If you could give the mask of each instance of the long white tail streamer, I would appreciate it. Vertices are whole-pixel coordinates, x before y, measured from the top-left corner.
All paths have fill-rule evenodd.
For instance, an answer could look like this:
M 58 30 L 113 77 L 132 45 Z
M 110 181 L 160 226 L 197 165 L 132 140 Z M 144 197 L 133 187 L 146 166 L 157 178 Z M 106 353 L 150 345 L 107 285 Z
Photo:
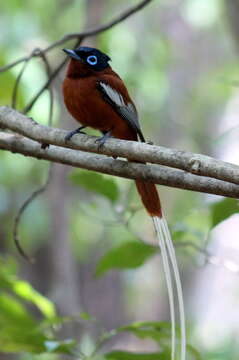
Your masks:
M 175 348 L 175 313 L 173 291 L 171 275 L 171 270 L 168 261 L 168 255 L 171 263 L 175 281 L 177 293 L 178 302 L 179 310 L 180 328 L 181 342 L 181 353 L 180 360 L 186 360 L 186 336 L 185 317 L 183 297 L 182 287 L 178 267 L 175 252 L 171 236 L 168 227 L 167 223 L 164 217 L 152 217 L 153 222 L 158 239 L 162 254 L 163 264 L 165 263 L 164 268 L 165 276 L 167 284 L 169 298 L 171 316 L 172 330 L 172 349 L 171 356 L 174 360 Z M 168 282 L 167 278 L 171 278 Z M 164 258 L 167 259 L 165 262 Z
M 156 233 L 159 241 L 159 246 L 160 246 L 163 264 L 163 268 L 168 292 L 169 303 L 170 307 L 171 327 L 171 360 L 175 360 L 176 335 L 175 328 L 175 311 L 174 300 L 173 287 L 172 276 L 169 263 L 166 245 L 165 242 L 165 236 L 163 233 L 163 228 L 161 222 L 162 220 L 158 217 L 152 217 L 153 222 L 155 230 Z
M 171 262 L 174 274 L 177 292 L 179 307 L 180 328 L 181 338 L 181 360 L 185 360 L 186 358 L 186 337 L 185 316 L 183 294 L 180 276 L 178 268 L 176 256 L 173 243 L 171 236 L 166 219 L 162 216 L 162 223 L 164 231 L 165 234 L 166 232 L 166 244 Z

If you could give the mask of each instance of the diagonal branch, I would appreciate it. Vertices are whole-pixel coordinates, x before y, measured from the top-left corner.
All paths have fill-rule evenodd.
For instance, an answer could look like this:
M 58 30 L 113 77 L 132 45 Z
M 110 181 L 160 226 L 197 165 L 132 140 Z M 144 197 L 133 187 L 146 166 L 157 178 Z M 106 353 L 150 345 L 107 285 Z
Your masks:
M 24 114 L 28 113 L 36 102 L 46 89 L 48 89 L 53 81 L 57 76 L 63 68 L 67 62 L 68 61 L 67 57 L 64 57 L 64 58 L 56 68 L 56 69 L 49 74 L 49 72 L 46 73 L 48 73 L 48 77 L 46 81 L 43 85 L 37 92 L 33 97 L 31 101 L 26 105 L 23 111 Z M 82 40 L 80 37 L 75 44 L 75 47 L 79 46 L 82 41 Z M 41 57 L 45 56 L 44 50 L 40 55 Z
M 39 57 L 42 53 L 46 53 L 70 40 L 95 36 L 96 35 L 107 30 L 111 29 L 111 28 L 125 20 L 132 15 L 142 9 L 151 2 L 154 0 L 144 0 L 139 3 L 126 10 L 112 20 L 108 23 L 100 26 L 93 29 L 87 30 L 83 32 L 77 32 L 68 34 L 64 36 L 59 40 L 54 42 L 47 47 L 43 49 L 39 52 L 39 49 L 35 49 L 32 54 L 21 58 L 17 60 L 12 63 L 7 65 L 0 68 L 0 72 L 6 71 L 19 64 L 28 60 L 33 57 Z
M 239 166 L 225 162 L 203 155 L 152 145 L 129 141 L 117 140 L 112 138 L 108 140 L 104 146 L 100 149 L 100 153 L 110 156 L 122 157 L 138 161 L 158 164 L 183 170 L 198 176 L 205 176 L 239 185 Z M 66 131 L 45 126 L 39 124 L 33 120 L 8 107 L 0 107 L 0 127 L 6 128 L 39 142 L 90 152 L 98 153 L 99 150 L 94 137 L 83 135 L 74 136 L 70 142 L 65 142 Z
M 182 248 L 190 247 L 198 253 L 200 253 L 204 258 L 205 265 L 210 264 L 216 266 L 222 267 L 238 276 L 239 274 L 239 265 L 235 262 L 230 259 L 225 259 L 221 257 L 217 256 L 213 254 L 205 248 L 199 246 L 193 242 L 191 241 L 179 241 L 181 242 L 176 242 L 175 245 L 177 247 L 184 247 Z
M 33 106 L 46 89 L 48 89 L 52 82 L 63 68 L 67 61 L 67 60 L 66 56 L 62 61 L 56 68 L 56 69 L 49 74 L 47 80 L 34 96 L 32 100 L 27 104 L 23 110 L 23 113 L 26 113 L 30 111 Z M 45 52 L 41 53 L 44 54 L 44 53 Z
M 99 155 L 91 154 L 77 150 L 67 149 L 57 146 L 52 145 L 47 149 L 42 149 L 38 142 L 23 137 L 15 134 L 9 134 L 2 132 L 0 135 L 0 149 L 6 150 L 37 158 L 60 163 L 103 173 L 131 179 L 138 179 L 138 178 L 158 184 L 190 190 L 225 196 L 235 198 L 239 198 L 239 186 L 219 180 L 187 173 L 181 170 L 167 168 L 163 166 L 142 164 L 109 158 L 103 155 Z
M 14 242 L 21 256 L 30 262 L 34 263 L 34 259 L 30 257 L 26 253 L 23 249 L 20 243 L 18 232 L 20 221 L 24 212 L 28 206 L 31 202 L 45 191 L 49 184 L 51 178 L 52 170 L 52 164 L 54 163 L 51 163 L 49 168 L 48 171 L 47 178 L 43 185 L 42 185 L 36 190 L 24 201 L 19 210 L 14 220 L 13 233 Z

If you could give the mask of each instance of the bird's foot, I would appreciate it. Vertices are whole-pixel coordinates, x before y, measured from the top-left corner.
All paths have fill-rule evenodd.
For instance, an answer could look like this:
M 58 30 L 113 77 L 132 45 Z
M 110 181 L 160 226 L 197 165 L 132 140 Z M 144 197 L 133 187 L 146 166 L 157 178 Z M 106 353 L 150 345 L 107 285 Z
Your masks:
M 50 147 L 50 145 L 46 143 L 42 143 L 41 145 L 41 149 L 45 150 L 45 149 Z
M 86 126 L 82 126 L 78 128 L 77 129 L 70 132 L 65 136 L 65 142 L 69 141 L 75 134 L 86 134 L 80 130 L 82 130 L 82 129 L 86 128 Z
M 108 138 L 109 139 L 111 136 L 111 130 L 106 132 L 105 132 L 103 136 L 99 138 L 98 138 L 94 141 L 98 143 L 98 150 L 100 150 L 104 145 Z

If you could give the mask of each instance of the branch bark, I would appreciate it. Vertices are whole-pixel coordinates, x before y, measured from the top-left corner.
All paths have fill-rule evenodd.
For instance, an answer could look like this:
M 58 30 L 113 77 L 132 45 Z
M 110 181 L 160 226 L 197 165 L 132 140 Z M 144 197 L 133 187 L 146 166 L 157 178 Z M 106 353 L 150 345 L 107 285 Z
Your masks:
M 239 185 L 239 166 L 225 162 L 200 154 L 196 154 L 188 152 L 152 145 L 130 141 L 126 141 L 110 138 L 99 151 L 98 146 L 95 141 L 95 137 L 83 135 L 73 137 L 70 142 L 65 142 L 66 131 L 42 125 L 12 109 L 7 107 L 0 107 L 0 127 L 6 128 L 31 139 L 40 142 L 78 150 L 102 154 L 110 156 L 115 156 L 142 162 L 154 163 L 183 170 L 192 174 L 200 176 L 208 177 Z
M 140 178 L 146 181 L 150 181 L 162 185 L 212 194 L 235 198 L 239 198 L 239 185 L 233 184 L 219 180 L 201 176 L 194 175 L 181 170 L 171 169 L 163 166 L 155 165 L 149 165 L 129 162 L 122 160 L 115 160 L 102 155 L 91 154 L 77 150 L 67 149 L 57 146 L 51 145 L 50 148 L 42 149 L 38 142 L 29 139 L 16 134 L 11 134 L 0 132 L 0 149 L 22 154 L 26 156 L 30 156 L 38 159 L 42 159 L 86 169 L 96 171 L 103 173 L 131 179 L 135 179 Z

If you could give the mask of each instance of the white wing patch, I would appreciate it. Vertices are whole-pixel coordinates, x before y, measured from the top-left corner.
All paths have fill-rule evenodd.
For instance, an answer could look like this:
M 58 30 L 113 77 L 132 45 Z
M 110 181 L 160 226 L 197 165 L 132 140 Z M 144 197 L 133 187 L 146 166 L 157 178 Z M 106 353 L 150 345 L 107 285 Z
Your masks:
M 132 103 L 128 103 L 127 106 L 132 113 L 136 113 L 135 109 Z
M 139 135 L 140 139 L 140 140 L 144 142 L 145 140 L 141 131 L 139 123 L 138 118 L 137 112 L 133 104 L 129 102 L 125 102 L 124 98 L 123 97 L 117 90 L 113 88 L 108 84 L 102 81 L 101 81 L 97 84 L 99 85 L 99 89 L 105 96 L 105 101 L 108 101 L 110 104 L 114 109 L 123 119 L 127 121 L 130 127 Z
M 103 88 L 105 92 L 112 101 L 113 102 L 117 105 L 120 106 L 128 106 L 125 103 L 123 98 L 121 94 L 117 91 L 107 84 L 103 82 L 100 82 L 101 87 Z

